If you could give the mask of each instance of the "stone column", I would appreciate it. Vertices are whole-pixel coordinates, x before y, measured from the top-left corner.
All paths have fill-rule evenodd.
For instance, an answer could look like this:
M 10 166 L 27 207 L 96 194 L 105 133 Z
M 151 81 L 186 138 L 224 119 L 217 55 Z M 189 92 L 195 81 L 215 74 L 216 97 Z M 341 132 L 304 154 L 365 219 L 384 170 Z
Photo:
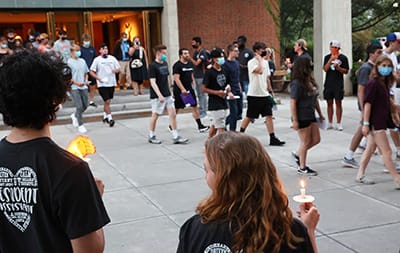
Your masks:
M 350 69 L 351 70 L 353 60 L 352 57 L 352 36 L 351 13 L 351 0 L 314 0 L 314 76 L 322 91 L 325 76 L 325 72 L 323 70 L 323 60 L 325 55 L 329 54 L 329 42 L 332 40 L 339 40 L 341 43 L 341 52 L 348 57 Z M 352 95 L 352 85 L 350 81 L 350 71 L 349 74 L 345 75 L 345 84 L 344 82 L 345 95 Z
M 168 63 L 171 69 L 173 64 L 178 60 L 179 40 L 178 14 L 177 4 L 177 0 L 163 0 L 163 5 L 164 5 L 161 16 L 161 23 L 162 43 L 167 46 L 168 56 Z M 172 72 L 171 75 L 172 77 Z

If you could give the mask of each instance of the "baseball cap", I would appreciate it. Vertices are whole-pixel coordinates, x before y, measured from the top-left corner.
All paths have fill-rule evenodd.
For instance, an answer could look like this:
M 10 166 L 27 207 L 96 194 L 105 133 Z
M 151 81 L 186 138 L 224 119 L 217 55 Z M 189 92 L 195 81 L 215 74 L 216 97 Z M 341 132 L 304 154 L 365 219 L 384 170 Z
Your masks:
M 400 33 L 396 33 L 395 32 L 388 34 L 386 37 L 386 41 L 389 42 L 396 41 L 396 40 L 400 41 Z
M 210 53 L 210 57 L 213 58 L 217 58 L 222 57 L 224 56 L 223 52 L 221 48 L 214 48 Z
M 341 48 L 339 47 L 341 47 L 341 43 L 337 40 L 333 40 L 330 42 L 330 46 L 333 47 Z
M 40 39 L 47 39 L 48 38 L 48 34 L 46 33 L 41 33 L 40 35 Z

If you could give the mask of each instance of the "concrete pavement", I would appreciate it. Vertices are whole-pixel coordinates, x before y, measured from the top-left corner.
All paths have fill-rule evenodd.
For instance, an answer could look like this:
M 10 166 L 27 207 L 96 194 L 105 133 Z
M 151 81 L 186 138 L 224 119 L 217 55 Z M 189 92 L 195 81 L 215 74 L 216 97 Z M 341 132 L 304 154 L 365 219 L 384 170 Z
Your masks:
M 97 147 L 97 153 L 91 156 L 90 166 L 95 176 L 102 178 L 106 186 L 104 200 L 112 222 L 105 228 L 106 240 L 106 252 L 116 253 L 167 252 L 175 252 L 178 241 L 179 226 L 193 214 L 197 203 L 209 193 L 204 177 L 203 164 L 203 144 L 208 135 L 198 133 L 190 113 L 178 114 L 178 125 L 181 135 L 190 139 L 190 143 L 186 145 L 174 145 L 167 130 L 168 117 L 164 116 L 159 119 L 156 132 L 158 137 L 163 140 L 163 144 L 157 145 L 147 143 L 148 117 L 118 120 L 112 129 L 99 121 L 87 123 L 88 135 Z M 383 163 L 379 156 L 373 157 L 367 170 L 368 175 L 376 181 L 375 185 L 361 185 L 354 182 L 356 170 L 342 167 L 341 161 L 359 120 L 355 97 L 345 97 L 344 102 L 343 133 L 333 130 L 321 131 L 321 143 L 311 150 L 308 157 L 309 166 L 319 172 L 319 176 L 307 178 L 306 183 L 307 193 L 316 196 L 315 204 L 318 208 L 321 216 L 317 229 L 317 241 L 320 252 L 327 253 L 348 252 L 371 253 L 383 252 L 396 253 L 400 251 L 400 191 L 395 190 L 390 175 L 383 173 Z M 268 147 L 269 138 L 261 118 L 249 126 L 247 133 L 258 137 L 269 153 L 278 169 L 281 178 L 291 201 L 290 206 L 296 211 L 298 205 L 291 200 L 293 196 L 299 194 L 299 177 L 296 173 L 296 165 L 291 159 L 290 152 L 297 149 L 298 139 L 296 132 L 289 128 L 289 101 L 287 97 L 282 97 L 282 103 L 275 114 L 275 131 L 277 136 L 287 142 L 284 147 Z M 76 129 L 70 124 L 52 126 L 52 136 L 60 146 L 67 147 L 69 141 L 77 135 Z M 9 130 L 2 130 L 0 136 L 6 136 Z M 359 160 L 361 153 L 357 152 L 355 159 Z M 325 113 L 325 103 L 321 103 Z

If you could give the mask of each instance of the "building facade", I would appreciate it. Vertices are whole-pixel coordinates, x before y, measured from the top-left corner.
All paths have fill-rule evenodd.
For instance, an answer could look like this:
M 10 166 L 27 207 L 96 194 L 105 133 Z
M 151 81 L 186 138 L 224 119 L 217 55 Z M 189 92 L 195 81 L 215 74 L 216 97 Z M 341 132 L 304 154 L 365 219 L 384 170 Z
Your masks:
M 131 40 L 135 36 L 140 36 L 143 44 L 149 55 L 153 55 L 151 48 L 160 43 L 167 45 L 170 55 L 169 60 L 172 62 L 178 59 L 178 47 L 191 47 L 191 38 L 199 35 L 203 40 L 203 46 L 208 49 L 218 46 L 224 48 L 231 43 L 240 35 L 247 35 L 249 48 L 256 41 L 262 41 L 279 51 L 278 31 L 273 22 L 272 18 L 264 7 L 264 0 L 223 0 L 219 1 L 205 0 L 198 1 L 192 0 L 112 0 L 108 1 L 84 0 L 37 0 L 33 1 L 25 0 L 1 0 L 0 5 L 0 30 L 4 36 L 8 29 L 12 28 L 25 40 L 30 30 L 48 33 L 51 40 L 56 40 L 58 30 L 62 29 L 67 31 L 69 37 L 74 39 L 76 43 L 80 43 L 80 38 L 83 33 L 88 33 L 92 35 L 92 42 L 95 47 L 104 42 L 108 44 L 111 50 L 123 31 L 127 32 Z

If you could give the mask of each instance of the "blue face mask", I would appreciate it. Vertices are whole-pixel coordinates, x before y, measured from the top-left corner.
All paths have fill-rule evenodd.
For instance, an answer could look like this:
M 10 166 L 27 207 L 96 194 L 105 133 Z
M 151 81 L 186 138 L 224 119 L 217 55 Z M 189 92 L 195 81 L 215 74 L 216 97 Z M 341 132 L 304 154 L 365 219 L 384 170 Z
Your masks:
M 81 51 L 75 51 L 75 56 L 79 58 L 81 55 Z
M 385 76 L 389 76 L 392 72 L 393 68 L 391 67 L 385 66 L 387 67 L 380 66 L 379 68 L 378 66 L 378 71 L 380 75 Z
M 218 65 L 223 65 L 225 62 L 225 58 L 223 57 L 218 58 L 218 62 L 217 60 Z
M 163 54 L 160 58 L 161 61 L 166 61 L 167 60 L 167 56 Z
M 84 41 L 83 44 L 85 47 L 89 47 L 90 45 L 90 41 Z
M 5 49 L 5 47 L 6 49 L 8 45 L 6 44 L 1 44 L 1 48 Z

